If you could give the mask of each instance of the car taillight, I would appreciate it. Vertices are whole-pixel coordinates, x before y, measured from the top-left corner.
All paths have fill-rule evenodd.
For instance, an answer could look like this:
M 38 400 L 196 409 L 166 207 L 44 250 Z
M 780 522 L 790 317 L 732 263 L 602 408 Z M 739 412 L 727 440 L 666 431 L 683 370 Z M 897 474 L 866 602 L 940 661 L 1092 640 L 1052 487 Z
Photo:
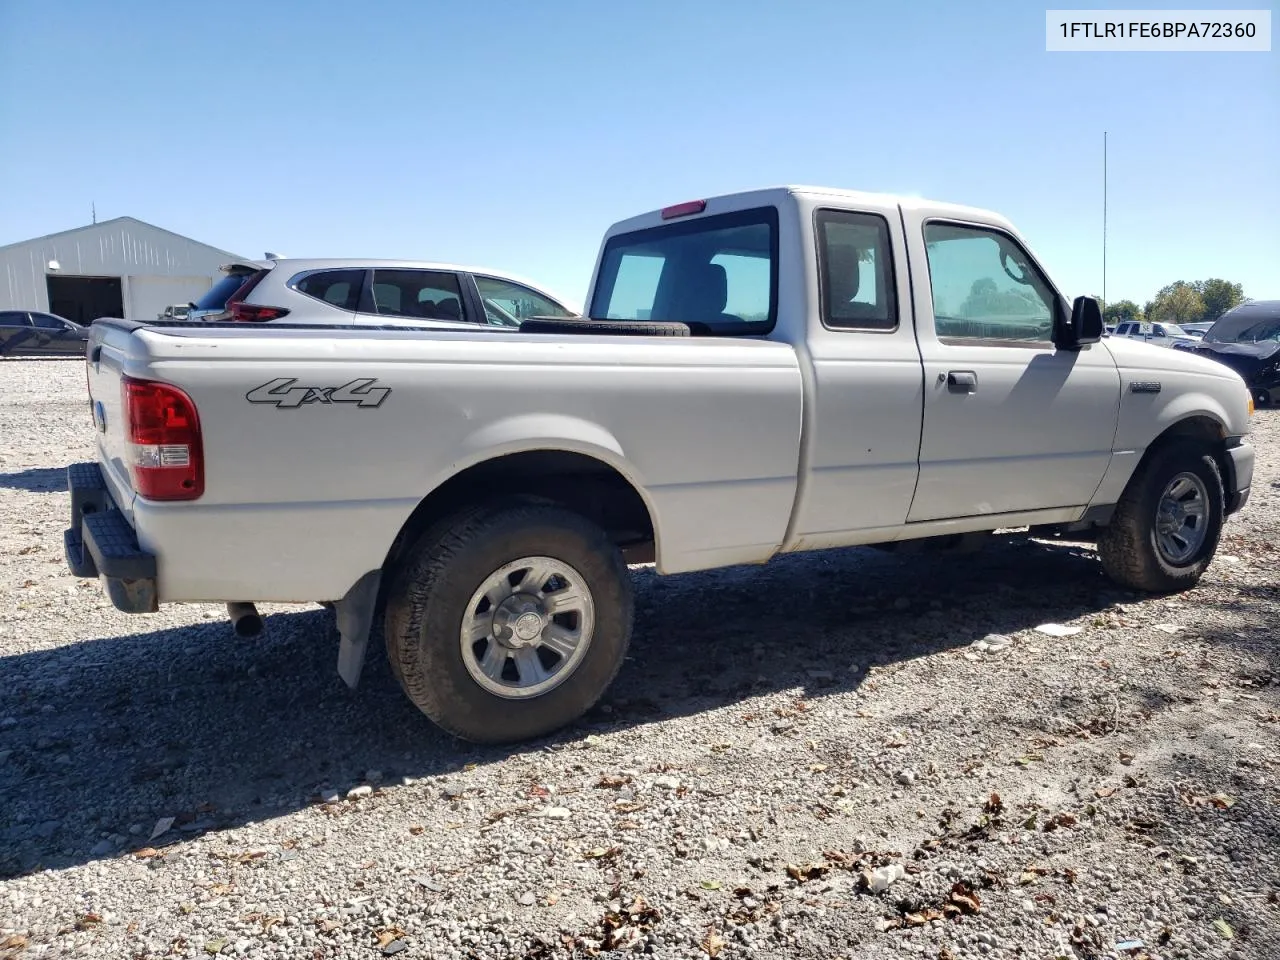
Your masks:
M 122 397 L 128 447 L 128 458 L 134 488 L 138 495 L 151 500 L 192 500 L 201 496 L 204 489 L 203 454 L 201 433 L 196 407 L 188 395 L 176 387 L 163 383 L 126 377 L 122 378 Z
M 230 320 L 234 322 L 262 322 L 279 319 L 291 312 L 285 308 L 250 305 L 243 302 L 248 295 L 269 272 L 265 270 L 260 270 L 248 276 L 246 280 L 227 300 L 224 308 L 230 313 Z
M 279 319 L 289 314 L 289 309 L 248 304 L 239 301 L 228 304 L 233 322 L 262 322 Z

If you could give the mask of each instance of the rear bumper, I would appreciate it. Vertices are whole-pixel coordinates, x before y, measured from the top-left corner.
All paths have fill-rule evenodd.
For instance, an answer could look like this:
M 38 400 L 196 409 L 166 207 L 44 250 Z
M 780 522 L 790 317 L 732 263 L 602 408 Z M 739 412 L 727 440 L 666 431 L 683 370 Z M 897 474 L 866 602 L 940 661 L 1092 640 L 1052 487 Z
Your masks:
M 99 578 L 114 606 L 123 612 L 134 613 L 154 612 L 158 607 L 156 557 L 139 546 L 135 532 L 112 499 L 98 464 L 90 462 L 70 465 L 67 470 L 68 486 L 71 497 L 71 525 L 64 533 L 64 547 L 68 566 L 74 575 L 86 578 Z
M 1226 474 L 1223 478 L 1225 491 L 1225 510 L 1227 514 L 1232 514 L 1243 508 L 1249 498 L 1255 459 L 1255 450 L 1244 438 L 1235 438 L 1234 444 L 1226 447 Z

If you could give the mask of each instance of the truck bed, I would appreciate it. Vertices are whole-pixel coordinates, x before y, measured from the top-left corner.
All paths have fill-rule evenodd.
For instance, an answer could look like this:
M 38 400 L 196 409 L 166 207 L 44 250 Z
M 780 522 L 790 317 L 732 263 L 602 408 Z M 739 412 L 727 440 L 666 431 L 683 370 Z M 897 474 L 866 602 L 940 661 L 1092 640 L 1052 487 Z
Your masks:
M 653 520 L 658 568 L 668 573 L 766 559 L 782 544 L 795 500 L 803 386 L 795 351 L 785 344 L 756 340 L 627 338 L 430 331 L 396 328 L 329 328 L 106 320 L 95 324 L 88 352 L 91 394 L 107 404 L 108 430 L 99 437 L 100 457 L 113 499 L 136 528 L 140 545 L 157 556 L 160 600 L 323 600 L 341 596 L 363 573 L 380 567 L 394 538 L 421 500 L 453 477 L 482 462 L 531 450 L 562 451 L 587 457 L 621 474 L 642 494 Z M 183 389 L 197 405 L 203 437 L 206 491 L 197 501 L 161 503 L 134 498 L 121 458 L 123 439 L 114 432 L 121 375 L 167 382 Z

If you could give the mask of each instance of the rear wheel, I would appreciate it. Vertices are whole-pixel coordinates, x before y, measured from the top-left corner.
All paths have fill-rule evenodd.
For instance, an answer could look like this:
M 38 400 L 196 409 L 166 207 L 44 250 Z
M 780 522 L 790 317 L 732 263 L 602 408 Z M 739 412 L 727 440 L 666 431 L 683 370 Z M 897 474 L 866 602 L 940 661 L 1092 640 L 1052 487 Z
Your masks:
M 1224 517 L 1224 494 L 1219 470 L 1211 453 L 1201 444 L 1182 442 L 1169 445 L 1155 452 L 1131 479 L 1117 507 L 1111 523 L 1099 536 L 1098 545 L 1105 572 L 1120 585 L 1151 592 L 1174 592 L 1194 587 L 1215 555 Z
M 598 527 L 576 514 L 553 505 L 472 508 L 422 538 L 412 549 L 389 594 L 386 615 L 386 641 L 393 670 L 409 698 L 442 729 L 470 741 L 492 743 L 519 741 L 548 733 L 576 719 L 598 700 L 619 670 L 629 641 L 632 617 L 631 583 L 620 552 Z

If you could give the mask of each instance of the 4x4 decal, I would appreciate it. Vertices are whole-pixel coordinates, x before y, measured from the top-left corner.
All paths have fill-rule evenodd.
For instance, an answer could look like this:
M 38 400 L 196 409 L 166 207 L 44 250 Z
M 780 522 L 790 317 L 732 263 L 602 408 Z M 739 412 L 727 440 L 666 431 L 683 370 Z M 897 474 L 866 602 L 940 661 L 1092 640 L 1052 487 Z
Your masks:
M 352 403 L 359 407 L 377 408 L 391 394 L 391 388 L 371 386 L 377 382 L 376 378 L 356 379 L 337 387 L 295 386 L 297 378 L 277 378 L 246 393 L 246 400 L 252 403 L 272 404 L 280 408 L 296 408 L 305 404 L 318 403 L 326 404 L 339 403 Z

